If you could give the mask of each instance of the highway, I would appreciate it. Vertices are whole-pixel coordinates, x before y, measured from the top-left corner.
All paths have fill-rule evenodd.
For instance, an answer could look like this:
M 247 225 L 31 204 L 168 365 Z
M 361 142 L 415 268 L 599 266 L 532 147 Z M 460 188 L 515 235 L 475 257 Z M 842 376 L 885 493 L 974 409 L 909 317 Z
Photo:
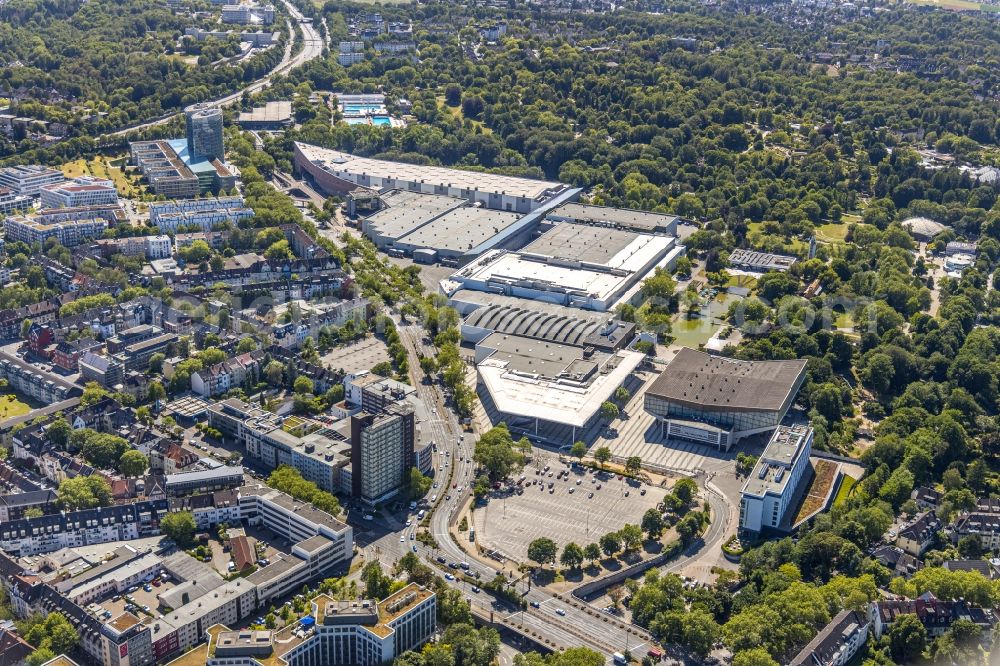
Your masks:
M 437 558 L 442 557 L 448 562 L 469 562 L 468 573 L 484 582 L 491 580 L 503 569 L 501 564 L 487 564 L 464 552 L 451 537 L 448 525 L 470 498 L 474 472 L 472 436 L 462 437 L 462 430 L 454 413 L 445 406 L 441 390 L 436 384 L 424 383 L 419 366 L 417 350 L 426 355 L 433 350 L 422 341 L 425 334 L 420 325 L 402 325 L 397 322 L 400 337 L 410 356 L 418 396 L 427 405 L 434 417 L 422 424 L 422 428 L 429 428 L 439 453 L 437 479 L 441 479 L 440 487 L 430 492 L 441 496 L 431 519 L 430 529 L 439 549 L 431 549 L 407 538 L 400 542 L 393 533 L 379 541 L 380 552 L 390 551 L 398 558 L 415 544 L 418 553 L 433 566 L 440 569 L 442 565 Z M 485 591 L 475 594 L 460 578 L 449 582 L 463 591 L 477 611 L 487 616 L 492 611 L 493 618 L 515 628 L 521 626 L 560 649 L 581 645 L 586 645 L 607 655 L 629 649 L 635 653 L 648 644 L 648 635 L 641 629 L 598 611 L 579 601 L 562 600 L 545 590 L 534 586 L 526 593 L 527 581 L 518 581 L 517 588 L 529 606 L 525 611 L 513 610 L 501 603 L 489 604 L 494 599 Z M 512 576 L 517 572 L 507 569 L 506 575 Z M 457 575 L 461 570 L 450 570 Z
M 289 71 L 321 55 L 324 47 L 324 42 L 315 27 L 310 23 L 301 22 L 306 17 L 288 0 L 281 0 L 296 23 L 287 21 L 290 36 L 285 45 L 285 51 L 281 62 L 265 76 L 250 83 L 236 91 L 221 97 L 203 102 L 211 107 L 219 108 L 228 106 L 239 101 L 244 93 L 254 93 L 270 85 L 273 78 Z M 107 136 L 120 136 L 152 127 L 166 124 L 180 113 L 173 112 L 158 118 L 111 133 Z M 298 25 L 302 32 L 304 43 L 302 50 L 296 55 L 291 54 L 294 41 L 295 25 Z

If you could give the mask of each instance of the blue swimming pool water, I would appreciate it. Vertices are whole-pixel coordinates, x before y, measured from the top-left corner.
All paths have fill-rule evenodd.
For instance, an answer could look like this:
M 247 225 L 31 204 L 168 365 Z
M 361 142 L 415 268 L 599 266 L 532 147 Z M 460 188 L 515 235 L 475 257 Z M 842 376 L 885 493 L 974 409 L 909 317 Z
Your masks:
M 372 116 L 371 119 L 373 125 L 382 126 L 391 126 L 391 121 L 390 117 L 386 116 Z
M 344 113 L 353 114 L 373 113 L 382 109 L 381 105 L 370 105 L 359 104 L 355 105 L 344 105 Z

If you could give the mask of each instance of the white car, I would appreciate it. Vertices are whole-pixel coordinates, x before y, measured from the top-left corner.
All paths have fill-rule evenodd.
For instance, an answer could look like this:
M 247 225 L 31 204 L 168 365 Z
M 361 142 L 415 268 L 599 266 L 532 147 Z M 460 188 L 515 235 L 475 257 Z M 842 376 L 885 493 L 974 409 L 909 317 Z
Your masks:
M 567 615 L 565 610 L 561 608 L 557 608 L 555 611 L 558 615 L 563 616 Z

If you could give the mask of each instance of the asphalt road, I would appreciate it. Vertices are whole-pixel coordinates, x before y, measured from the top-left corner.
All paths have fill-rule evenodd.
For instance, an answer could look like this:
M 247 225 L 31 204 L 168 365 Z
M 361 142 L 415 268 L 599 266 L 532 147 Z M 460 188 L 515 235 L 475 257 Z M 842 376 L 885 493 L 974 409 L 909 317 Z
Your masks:
M 410 366 L 416 375 L 416 391 L 435 417 L 423 425 L 431 428 L 442 461 L 451 461 L 451 465 L 436 473 L 441 485 L 429 494 L 444 494 L 431 520 L 430 529 L 440 548 L 433 550 L 407 538 L 400 542 L 395 533 L 386 535 L 378 543 L 382 559 L 397 559 L 415 546 L 418 554 L 435 567 L 441 566 L 435 559 L 442 556 L 449 562 L 469 562 L 469 575 L 478 573 L 481 581 L 492 580 L 503 565 L 488 565 L 466 554 L 451 538 L 449 531 L 450 520 L 460 509 L 469 495 L 474 469 L 471 459 L 474 439 L 470 436 L 461 437 L 461 428 L 453 412 L 445 407 L 442 394 L 437 385 L 423 383 L 416 352 L 424 347 L 422 329 L 418 326 L 398 326 L 401 338 L 411 357 Z M 491 605 L 492 597 L 485 592 L 477 593 L 459 579 L 449 583 L 461 589 L 478 610 L 494 613 L 494 618 L 508 618 L 511 623 L 521 625 L 562 647 L 586 645 L 607 655 L 626 649 L 636 652 L 646 643 L 634 634 L 638 629 L 592 609 L 584 610 L 558 599 L 544 589 L 533 587 L 523 596 L 526 602 L 537 605 L 522 612 Z M 519 591 L 524 593 L 528 583 L 524 581 L 517 584 Z M 460 494 L 454 486 L 463 487 Z M 450 493 L 451 499 L 442 499 Z M 411 526 L 404 534 L 416 528 Z M 449 482 L 449 470 L 453 475 Z
M 228 106 L 240 100 L 244 92 L 254 93 L 270 85 L 273 78 L 289 71 L 321 55 L 325 44 L 312 23 L 297 23 L 301 29 L 304 39 L 303 49 L 297 55 L 292 55 L 293 38 L 287 41 L 284 55 L 280 63 L 265 76 L 232 93 L 213 100 L 206 100 L 205 104 L 217 108 Z M 172 113 L 165 116 L 112 133 L 108 136 L 118 136 L 167 123 L 179 114 Z M 288 0 L 281 0 L 294 20 L 299 21 L 306 17 Z M 294 23 L 288 22 L 290 35 L 294 35 Z

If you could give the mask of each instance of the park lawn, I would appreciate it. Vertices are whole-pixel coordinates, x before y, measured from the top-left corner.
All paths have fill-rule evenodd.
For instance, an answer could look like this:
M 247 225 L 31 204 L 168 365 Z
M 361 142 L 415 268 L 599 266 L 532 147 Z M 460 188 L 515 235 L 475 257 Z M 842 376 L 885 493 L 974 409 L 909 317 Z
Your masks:
M 727 286 L 732 287 L 744 287 L 752 291 L 756 287 L 757 279 L 751 276 L 743 275 L 731 275 L 727 283 Z
M 834 500 L 833 505 L 837 506 L 847 501 L 851 491 L 856 483 L 856 479 L 845 474 L 843 475 L 841 483 Z
M 438 95 L 436 98 L 440 109 L 441 108 L 446 112 L 450 113 L 455 117 L 459 119 L 464 123 L 465 119 L 461 104 L 455 107 L 449 106 L 445 101 L 445 95 Z M 492 134 L 492 129 L 486 126 L 481 121 L 473 120 L 471 122 L 485 134 Z
M 818 226 L 815 230 L 817 240 L 822 242 L 833 243 L 843 243 L 845 239 L 849 225 L 843 222 L 839 224 L 830 223 Z
M 109 159 L 99 156 L 89 161 L 80 159 L 62 165 L 62 171 L 67 178 L 73 178 L 83 175 L 90 175 L 100 178 L 113 180 L 120 196 L 131 198 L 141 195 L 143 188 L 134 186 L 128 179 L 121 168 L 115 166 L 111 166 L 111 162 L 124 163 L 119 159 Z
M 13 393 L 0 394 L 0 421 L 19 416 L 29 413 L 32 409 L 30 405 L 22 401 Z

